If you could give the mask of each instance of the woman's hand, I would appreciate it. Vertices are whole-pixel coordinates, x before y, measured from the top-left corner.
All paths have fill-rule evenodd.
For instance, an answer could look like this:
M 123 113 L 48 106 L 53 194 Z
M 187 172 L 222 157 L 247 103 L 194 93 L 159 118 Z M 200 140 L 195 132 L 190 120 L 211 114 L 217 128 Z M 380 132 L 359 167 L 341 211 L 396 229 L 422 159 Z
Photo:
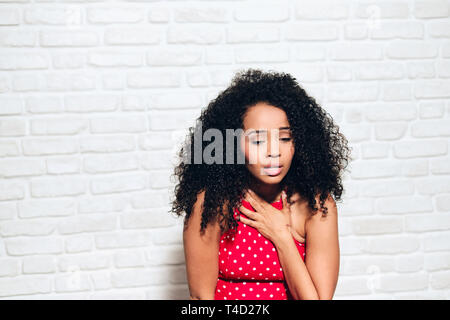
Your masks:
M 292 239 L 291 228 L 291 212 L 290 205 L 287 201 L 286 195 L 284 191 L 282 193 L 282 198 L 283 208 L 279 210 L 275 208 L 250 189 L 245 195 L 245 200 L 249 202 L 255 211 L 250 210 L 241 205 L 239 208 L 240 211 L 250 218 L 250 219 L 240 216 L 240 221 L 250 226 L 255 228 L 265 237 L 274 243 L 274 244 L 281 240 Z

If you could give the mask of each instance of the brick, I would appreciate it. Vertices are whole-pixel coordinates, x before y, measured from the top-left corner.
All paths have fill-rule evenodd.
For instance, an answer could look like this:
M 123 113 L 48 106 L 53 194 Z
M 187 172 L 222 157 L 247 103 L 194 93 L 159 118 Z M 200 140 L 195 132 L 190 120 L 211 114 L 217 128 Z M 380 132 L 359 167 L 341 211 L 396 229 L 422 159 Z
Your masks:
M 348 199 L 343 202 L 344 203 L 339 203 L 339 209 L 340 215 L 345 216 L 356 216 L 369 215 L 373 213 L 373 202 L 374 201 L 369 198 L 358 198 L 354 199 Z
M 20 24 L 20 20 L 19 9 L 17 8 L 9 8 L 5 7 L 7 8 L 1 8 L 0 11 L 0 25 L 3 26 L 18 25 Z
M 275 46 L 277 47 L 270 46 L 266 46 L 262 48 L 258 47 L 253 49 L 251 48 L 237 48 L 235 52 L 235 61 L 238 63 L 246 63 L 269 62 L 275 63 L 280 62 L 289 62 L 289 51 L 285 47 Z
M 437 196 L 436 197 L 436 207 L 437 211 L 450 211 L 450 196 L 448 195 L 439 195 Z
M 146 56 L 146 61 L 147 65 L 152 66 L 197 66 L 203 64 L 203 54 L 202 50 L 196 49 L 184 49 L 181 51 L 178 49 L 150 49 Z
M 136 144 L 133 135 L 121 135 L 115 134 L 117 135 L 101 136 L 102 135 L 94 136 L 80 137 L 80 151 L 84 153 L 89 152 L 101 153 L 106 152 L 106 153 L 113 152 L 120 152 L 131 151 L 136 148 Z
M 347 19 L 349 12 L 349 8 L 348 4 L 342 3 L 337 3 L 333 1 L 325 1 L 309 2 L 302 1 L 304 2 L 298 2 L 295 7 L 295 20 L 328 20 Z
M 414 92 L 416 98 L 446 98 L 450 97 L 450 81 L 440 80 L 423 80 L 421 81 L 416 81 L 414 84 Z
M 406 63 L 408 75 L 409 78 L 414 79 L 425 79 L 434 78 L 436 75 L 435 68 L 435 64 L 432 62 L 412 61 L 408 63 Z
M 84 271 L 91 270 L 96 270 L 108 268 L 111 264 L 111 258 L 109 254 L 101 253 L 95 252 L 97 253 L 84 253 L 68 255 L 63 256 L 58 258 L 58 270 L 65 272 L 69 272 L 73 269 Z
M 0 277 L 9 277 L 13 277 L 18 275 L 20 271 L 20 262 L 18 259 L 4 258 L 0 258 Z M 1 278 L 0 279 L 1 282 Z
M 18 203 L 18 210 L 20 218 L 27 218 L 50 217 L 57 217 L 74 215 L 76 212 L 76 201 L 72 199 L 45 199 L 41 200 L 25 200 Z
M 442 214 L 436 213 L 438 214 L 423 214 L 407 216 L 404 217 L 405 221 L 405 230 L 408 232 L 415 232 L 438 231 L 450 230 L 450 214 Z
M 45 236 L 54 233 L 55 229 L 55 223 L 50 221 L 30 221 L 13 220 L 9 221 L 2 221 L 2 227 L 0 233 L 3 237 L 31 236 Z
M 59 113 L 63 111 L 63 103 L 61 98 L 56 96 L 47 96 L 41 95 L 39 96 L 31 97 L 27 97 L 25 100 L 27 112 L 40 114 L 41 113 Z
M 82 133 L 86 129 L 88 125 L 88 121 L 84 119 L 70 116 L 65 117 L 51 118 L 46 118 L 31 120 L 31 134 L 36 135 L 73 135 Z
M 407 196 L 385 197 L 381 197 L 375 200 L 376 211 L 382 214 L 398 214 L 419 213 L 423 213 L 432 212 L 433 208 L 431 198 L 427 196 L 422 196 L 411 195 Z
M 19 155 L 19 149 L 18 144 L 14 141 L 6 141 L 6 140 L 0 142 L 0 157 L 8 157 L 15 156 Z
M 198 116 L 198 109 L 186 109 L 184 110 L 171 110 L 167 111 L 157 110 L 152 110 L 149 116 L 150 130 L 173 130 L 183 128 L 187 128 L 195 123 L 193 119 Z
M 400 79 L 404 78 L 406 73 L 403 65 L 396 63 L 385 62 L 375 63 L 377 62 L 369 64 L 360 64 L 355 72 L 355 77 L 360 80 L 389 80 Z
M 395 40 L 388 43 L 386 50 L 386 57 L 392 59 L 420 59 L 433 58 L 437 57 L 438 52 L 438 48 L 435 42 L 419 40 Z
M 8 159 L 4 160 L 0 160 L 0 176 L 9 178 L 14 177 L 29 176 L 40 175 L 44 174 L 46 170 L 45 165 L 45 161 L 41 159 Z
M 365 217 L 363 218 L 355 219 L 352 221 L 353 233 L 357 235 L 370 235 L 399 233 L 403 231 L 403 217 Z
M 364 61 L 368 60 L 372 60 L 374 61 L 383 59 L 383 51 L 381 46 L 377 44 L 371 43 L 347 43 L 337 44 L 333 45 L 333 49 L 330 53 L 330 59 L 337 61 L 351 61 L 360 60 Z
M 36 178 L 31 181 L 31 195 L 38 198 L 43 197 L 68 196 L 73 196 L 83 194 L 86 192 L 87 185 L 86 180 L 84 177 L 60 176 L 59 177 L 43 178 Z
M 23 183 L 21 183 L 14 181 L 0 181 L 0 201 L 10 200 L 14 200 L 23 199 L 25 194 L 25 189 Z
M 146 120 L 145 117 L 139 116 L 127 116 L 123 115 L 119 117 L 119 116 L 104 118 L 96 118 L 90 120 L 90 131 L 95 134 L 98 133 L 134 133 L 143 132 L 147 130 Z
M 443 18 L 448 17 L 449 13 L 449 7 L 448 2 L 444 0 L 420 1 L 416 0 L 414 4 L 414 17 L 424 19 L 439 18 Z
M 64 274 L 60 276 L 55 277 L 55 290 L 57 293 L 70 292 L 83 291 L 87 291 L 91 290 L 91 285 L 89 281 L 89 275 L 81 273 L 78 269 L 75 269 L 68 274 L 69 275 Z
M 66 31 L 58 30 L 53 31 L 41 31 L 40 36 L 40 42 L 41 46 L 46 47 L 88 47 L 97 46 L 99 43 L 99 36 L 94 32 L 90 31 L 64 30 Z
M 404 83 L 387 83 L 382 85 L 382 99 L 385 101 L 393 101 L 412 100 L 412 89 L 410 84 Z
M 306 23 L 299 23 L 291 24 L 286 28 L 285 33 L 284 39 L 290 41 L 325 41 L 334 40 L 338 39 L 338 26 L 332 23 L 324 24 L 309 23 L 305 22 Z
M 423 157 L 427 157 L 443 155 L 447 154 L 448 150 L 447 143 L 444 141 L 402 141 L 394 144 L 393 147 L 393 153 L 395 157 L 403 159 L 408 158 Z
M 174 225 L 175 219 L 167 213 L 164 209 L 159 210 L 155 209 L 145 211 L 141 212 L 128 212 L 120 217 L 120 224 L 123 229 L 132 229 L 153 228 L 168 227 Z
M 126 252 L 122 251 L 120 252 L 116 252 L 114 256 L 114 265 L 118 268 L 142 267 L 146 266 L 145 265 L 145 260 L 143 252 L 139 251 L 131 251 L 127 250 Z
M 79 235 L 74 235 L 65 237 L 65 251 L 68 253 L 77 253 L 89 251 L 92 251 L 94 244 L 93 236 L 91 235 L 87 235 L 83 234 Z
M 231 27 L 227 29 L 227 43 L 255 43 L 280 42 L 280 32 L 278 27 L 274 26 L 254 27 L 255 26 L 249 27 L 244 27 L 241 26 L 237 27 Z
M 3 47 L 34 47 L 37 43 L 38 35 L 36 31 L 28 30 L 13 29 L 6 31 L 0 31 L 0 45 Z
M 450 234 L 448 230 L 444 231 L 436 232 L 426 234 L 423 238 L 423 251 L 426 252 L 434 252 L 439 251 L 448 252 L 450 249 Z
M 57 254 L 62 253 L 63 249 L 63 243 L 61 239 L 53 237 L 35 237 L 31 238 L 14 238 L 5 240 L 6 250 L 9 255 L 14 256 L 36 255 L 45 254 Z
M 138 161 L 137 157 L 132 154 L 122 154 L 112 155 L 113 154 L 105 156 L 101 155 L 90 155 L 85 157 L 83 163 L 83 168 L 85 172 L 90 173 L 104 173 L 122 171 L 127 171 L 134 170 L 139 168 Z
M 17 207 L 15 203 L 11 202 L 3 202 L 5 203 L 0 203 L 0 220 L 6 220 L 15 219 L 13 218 L 17 216 Z
M 169 8 L 157 7 L 153 7 L 149 8 L 148 20 L 151 22 L 156 23 L 166 23 L 170 21 L 170 17 L 171 15 L 170 10 Z
M 413 291 L 416 290 L 423 290 L 428 288 L 428 274 L 421 272 L 416 273 L 406 274 L 384 275 L 380 275 L 380 286 L 379 290 L 383 292 Z
M 149 45 L 156 44 L 160 43 L 162 33 L 160 28 L 136 27 L 110 27 L 105 30 L 104 35 L 104 40 L 106 44 L 111 45 Z
M 93 197 L 80 197 L 78 200 L 78 212 L 83 214 L 96 213 L 118 212 L 123 211 L 128 204 L 128 197 L 124 196 L 113 195 L 113 196 L 108 195 L 104 196 L 97 195 Z
M 411 124 L 411 136 L 414 137 L 421 138 L 445 136 L 450 136 L 450 120 L 444 121 L 446 120 L 421 120 L 423 121 Z
M 442 289 L 446 289 L 450 288 L 450 272 L 448 271 L 443 271 L 439 272 L 435 272 L 431 273 L 430 282 L 430 284 L 431 288 L 440 290 Z
M 407 123 L 401 122 L 395 122 L 393 123 L 377 124 L 374 126 L 375 130 L 375 136 L 377 140 L 388 141 L 398 140 L 405 136 L 405 135 L 407 131 L 408 127 Z
M 64 154 L 72 154 L 78 152 L 78 144 L 77 140 L 70 138 L 30 138 L 22 140 L 22 144 L 24 155 L 41 155 Z
M 344 102 L 369 101 L 373 101 L 377 100 L 379 94 L 379 90 L 377 85 L 369 84 L 347 85 L 349 84 L 331 84 L 329 87 L 328 97 L 329 101 L 334 102 Z
M 137 67 L 143 65 L 143 55 L 140 53 L 123 53 L 112 51 L 108 52 L 93 52 L 88 55 L 87 63 L 92 66 L 97 67 Z
M 159 285 L 166 284 L 169 280 L 167 275 L 163 273 L 163 270 L 157 269 L 140 268 L 136 268 L 132 270 L 115 271 L 111 273 L 111 281 L 114 288 L 141 287 L 152 285 Z
M 64 157 L 50 158 L 46 160 L 47 169 L 47 173 L 50 174 L 60 174 L 79 173 L 81 165 L 80 164 L 80 159 L 77 157 L 66 157 L 62 156 Z
M 450 267 L 450 252 L 441 252 L 437 251 L 439 252 L 426 253 L 425 255 L 424 264 L 424 269 L 428 271 L 441 271 L 448 270 Z
M 116 216 L 109 214 L 93 214 L 91 215 L 87 215 L 67 217 L 62 221 L 58 224 L 58 229 L 59 233 L 64 234 L 73 234 L 87 232 L 110 231 L 115 229 L 116 223 Z
M 409 17 L 409 7 L 407 1 L 398 1 L 394 2 L 390 1 L 376 1 L 378 2 L 363 3 L 359 3 L 355 6 L 354 11 L 354 17 L 358 18 L 383 19 L 404 19 Z
M 165 72 L 161 71 L 159 72 L 148 72 L 132 73 L 128 74 L 127 79 L 127 84 L 129 88 L 139 89 L 142 88 L 166 88 L 180 87 L 181 81 L 179 73 L 169 72 Z
M 416 119 L 417 115 L 417 109 L 415 105 L 411 103 L 405 103 L 399 102 L 397 103 L 393 102 L 389 104 L 375 104 L 371 107 L 366 109 L 366 120 L 371 121 L 407 121 Z
M 45 274 L 52 273 L 56 272 L 56 264 L 57 258 L 54 256 L 35 256 L 33 257 L 24 257 L 22 264 L 22 269 L 24 274 Z
M 373 256 L 360 256 L 362 257 L 354 256 L 347 256 L 344 260 L 343 258 L 340 268 L 340 275 L 344 276 L 361 275 L 369 275 L 388 272 L 393 272 L 395 269 L 395 258 L 391 257 L 381 256 L 383 257 Z
M 26 123 L 24 119 L 16 118 L 2 118 L 4 119 L 0 119 L 0 137 L 8 137 L 23 136 L 25 135 L 26 127 Z
M 95 243 L 97 248 L 100 249 L 129 248 L 140 247 L 144 247 L 148 245 L 150 241 L 149 234 L 145 232 L 127 231 L 123 231 L 111 233 L 106 233 L 100 234 L 95 236 Z
M 416 236 L 398 235 L 386 235 L 386 236 L 370 239 L 364 251 L 371 254 L 394 254 L 409 253 L 414 252 L 418 250 L 420 246 L 420 241 Z
M 81 23 L 81 8 L 77 8 L 73 6 L 65 8 L 42 7 L 27 9 L 24 10 L 24 19 L 25 23 L 29 24 L 38 25 L 61 25 L 61 26 Z
M 142 21 L 144 13 L 142 9 L 138 8 L 87 8 L 87 20 L 91 23 L 99 23 L 103 24 L 112 23 L 134 23 Z
M 133 193 L 130 198 L 131 206 L 135 209 L 141 209 L 161 207 L 166 206 L 169 202 L 169 196 L 165 193 L 162 192 L 148 191 L 143 192 Z
M 86 61 L 87 59 L 86 54 L 82 53 L 74 53 L 69 52 L 65 53 L 55 53 L 52 55 L 52 59 L 53 65 L 55 69 L 78 69 L 82 68 L 86 65 Z
M 0 110 L 0 115 L 17 115 L 22 113 L 23 107 L 23 101 L 21 98 L 17 97 L 12 97 L 3 96 L 5 97 L 0 97 L 0 104 L 2 107 Z
M 49 64 L 48 58 L 45 54 L 37 53 L 6 53 L 0 55 L 0 70 L 32 70 L 47 69 Z
M 183 247 L 179 245 L 172 245 L 170 246 L 159 246 L 150 248 L 146 250 L 146 258 L 148 262 L 152 265 L 165 265 L 163 266 L 172 265 L 177 265 L 184 264 L 185 262 Z
M 144 189 L 148 187 L 148 176 L 146 175 L 131 173 L 127 174 L 113 176 L 101 177 L 91 179 L 91 192 L 94 194 L 104 194 L 118 192 L 124 192 L 135 191 Z
M 49 277 L 33 276 L 23 277 L 18 279 L 14 278 L 6 279 L 0 279 L 0 296 L 3 297 L 23 295 L 30 294 L 34 294 L 51 293 L 51 283 Z
M 441 118 L 444 116 L 445 112 L 445 107 L 443 102 L 436 102 L 430 101 L 432 102 L 422 102 L 419 106 L 419 114 L 420 118 L 425 119 L 437 118 Z
M 375 39 L 385 40 L 390 39 L 423 39 L 425 31 L 424 30 L 424 25 L 420 22 L 415 22 L 402 20 L 393 22 L 391 21 L 384 21 L 379 24 L 378 28 L 373 28 L 370 34 L 370 38 Z
M 211 23 L 221 23 L 228 22 L 229 18 L 229 14 L 227 9 L 219 7 L 211 6 L 203 6 L 199 7 L 179 7 L 173 9 L 173 13 L 174 21 L 178 23 L 198 23 L 202 22 Z
M 283 22 L 289 20 L 289 10 L 287 7 L 264 4 L 262 3 L 257 6 L 249 5 L 241 5 L 234 9 L 233 16 L 236 21 L 241 22 Z
M 167 42 L 170 44 L 199 44 L 206 45 L 217 44 L 223 41 L 224 36 L 224 32 L 222 28 L 218 27 L 209 26 L 207 29 L 202 26 L 189 26 L 169 26 L 167 29 Z
M 395 258 L 395 271 L 403 273 L 406 272 L 418 272 L 422 270 L 423 270 L 424 264 L 424 255 L 421 253 L 412 253 L 414 254 L 400 255 Z
M 399 169 L 400 163 L 395 161 L 385 160 L 386 161 L 374 160 L 365 160 L 367 161 L 357 163 L 353 163 L 352 173 L 352 177 L 358 179 L 379 178 L 388 177 L 392 177 L 396 176 Z

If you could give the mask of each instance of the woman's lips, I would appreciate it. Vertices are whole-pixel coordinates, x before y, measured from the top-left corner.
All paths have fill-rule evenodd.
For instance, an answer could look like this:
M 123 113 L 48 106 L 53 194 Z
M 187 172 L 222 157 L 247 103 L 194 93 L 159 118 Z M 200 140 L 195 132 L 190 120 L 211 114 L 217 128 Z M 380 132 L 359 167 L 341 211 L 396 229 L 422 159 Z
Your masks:
M 280 167 L 271 167 L 265 168 L 263 169 L 264 173 L 270 176 L 275 176 L 281 173 L 282 169 L 282 166 L 278 166 Z

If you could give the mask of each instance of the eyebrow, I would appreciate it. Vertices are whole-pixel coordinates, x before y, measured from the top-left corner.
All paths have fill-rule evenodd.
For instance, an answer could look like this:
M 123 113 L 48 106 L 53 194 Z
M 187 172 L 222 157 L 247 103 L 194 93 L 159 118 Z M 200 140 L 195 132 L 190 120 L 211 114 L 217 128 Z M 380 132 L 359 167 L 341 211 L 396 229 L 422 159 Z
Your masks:
M 251 130 L 246 134 L 249 135 L 253 133 L 267 132 L 267 130 Z M 277 128 L 280 130 L 290 130 L 290 127 L 279 127 L 281 128 Z

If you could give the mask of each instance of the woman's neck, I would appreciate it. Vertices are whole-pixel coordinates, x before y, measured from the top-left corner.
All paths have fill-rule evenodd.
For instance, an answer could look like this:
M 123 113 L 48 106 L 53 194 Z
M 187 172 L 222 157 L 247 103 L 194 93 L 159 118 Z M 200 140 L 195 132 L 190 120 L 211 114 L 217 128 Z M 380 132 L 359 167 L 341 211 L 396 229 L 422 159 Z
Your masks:
M 250 188 L 258 195 L 269 203 L 272 203 L 277 201 L 280 199 L 282 190 L 280 184 L 277 184 L 271 185 L 258 182 L 255 182 L 251 184 Z

